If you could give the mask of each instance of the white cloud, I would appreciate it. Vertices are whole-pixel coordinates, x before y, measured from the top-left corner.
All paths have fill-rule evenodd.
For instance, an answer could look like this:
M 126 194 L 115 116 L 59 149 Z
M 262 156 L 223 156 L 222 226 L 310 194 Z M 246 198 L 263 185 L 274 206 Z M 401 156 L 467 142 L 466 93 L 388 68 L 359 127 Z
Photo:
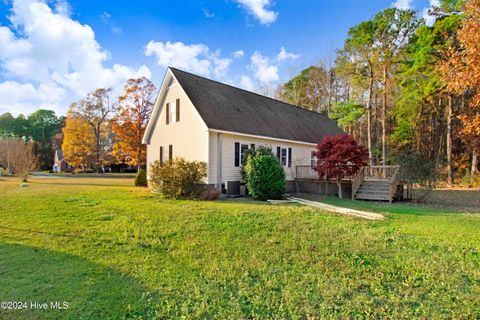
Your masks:
M 123 32 L 122 28 L 119 27 L 115 25 L 115 24 L 113 21 L 112 16 L 111 14 L 107 12 L 103 12 L 100 16 L 100 18 L 104 24 L 110 27 L 111 32 L 115 34 L 119 34 Z
M 255 90 L 255 85 L 253 81 L 249 76 L 243 75 L 242 74 L 241 79 L 239 85 L 242 88 L 246 90 L 253 91 Z
M 206 9 L 202 9 L 203 13 L 206 18 L 214 18 L 215 16 L 216 15 L 212 12 Z
M 232 54 L 233 58 L 237 58 L 236 59 L 240 58 L 244 56 L 244 51 L 242 50 L 238 50 L 236 51 Z
M 145 54 L 148 56 L 154 56 L 157 60 L 157 64 L 164 67 L 170 66 L 175 67 L 208 77 L 213 73 L 216 77 L 220 77 L 224 76 L 232 61 L 230 58 L 221 58 L 220 53 L 218 50 L 212 53 L 206 44 L 185 44 L 182 42 L 173 42 L 167 41 L 166 43 L 160 42 L 150 41 L 145 48 Z
M 285 51 L 287 50 L 283 47 L 281 47 L 281 51 L 280 52 L 277 56 L 277 60 L 280 61 L 288 60 L 289 59 L 294 60 L 296 59 L 301 55 L 292 53 Z
M 439 7 L 440 5 L 440 1 L 438 0 L 430 0 L 429 5 L 429 7 L 423 9 L 422 13 L 422 17 L 424 18 L 426 23 L 428 26 L 432 26 L 436 20 L 436 17 L 432 15 L 429 14 L 429 10 L 433 8 L 434 7 Z
M 271 4 L 271 0 L 234 0 L 242 6 L 252 15 L 259 20 L 261 24 L 268 25 L 276 21 L 277 17 L 278 17 L 278 13 L 266 8 Z
M 14 81 L 5 81 L 0 84 L 0 114 L 5 112 L 18 113 L 22 113 L 29 114 L 33 109 L 40 108 L 44 108 L 53 109 L 57 112 L 62 113 L 61 103 L 65 96 L 65 89 L 53 83 L 45 84 L 41 84 L 36 87 L 30 83 L 21 83 Z
M 46 104 L 61 104 L 65 110 L 71 101 L 78 99 L 86 93 L 99 87 L 113 87 L 115 92 L 121 90 L 127 78 L 142 76 L 150 77 L 150 70 L 144 65 L 137 68 L 116 64 L 111 67 L 107 67 L 103 64 L 110 59 L 110 53 L 102 48 L 95 38 L 95 33 L 90 27 L 72 19 L 68 16 L 69 8 L 67 1 L 56 1 L 55 6 L 55 11 L 45 2 L 38 0 L 14 0 L 12 6 L 12 10 L 9 18 L 12 28 L 0 26 L 0 70 L 5 80 L 1 83 L 0 106 L 30 105 L 36 107 Z M 22 30 L 21 36 L 15 34 L 12 30 Z
M 59 14 L 67 17 L 71 15 L 71 8 L 69 3 L 65 0 L 57 0 L 55 4 L 55 12 Z
M 263 56 L 256 50 L 251 57 L 251 66 L 255 73 L 255 78 L 259 80 L 260 82 L 264 83 L 268 83 L 275 82 L 279 80 L 279 76 L 278 72 L 279 70 L 277 65 L 271 64 L 269 59 Z
M 413 0 L 397 0 L 391 5 L 399 9 L 410 9 L 412 8 L 412 4 Z
M 298 59 L 301 55 L 289 52 L 283 47 L 281 47 L 280 52 L 274 57 L 269 58 L 269 57 L 264 56 L 256 50 L 250 59 L 250 67 L 254 72 L 254 76 L 260 83 L 265 84 L 270 84 L 274 82 L 278 82 L 280 78 L 279 74 L 279 70 L 281 65 L 288 60 L 293 60 Z

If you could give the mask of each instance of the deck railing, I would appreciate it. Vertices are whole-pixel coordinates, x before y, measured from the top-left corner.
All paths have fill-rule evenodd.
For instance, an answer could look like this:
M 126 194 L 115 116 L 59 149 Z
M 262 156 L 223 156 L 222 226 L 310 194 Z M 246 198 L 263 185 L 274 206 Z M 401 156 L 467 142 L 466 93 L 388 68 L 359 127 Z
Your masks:
M 341 180 L 350 180 L 352 183 L 352 199 L 355 199 L 355 196 L 364 181 L 372 180 L 389 182 L 390 186 L 389 193 L 391 203 L 396 195 L 399 182 L 399 173 L 400 167 L 392 165 L 390 166 L 371 166 L 363 167 L 353 176 L 349 177 L 345 177 Z M 305 179 L 318 180 L 319 178 L 318 174 L 314 166 L 306 165 L 301 166 L 296 166 L 296 179 Z
M 319 177 L 318 173 L 316 170 L 315 166 L 305 165 L 299 165 L 301 166 L 296 166 L 295 178 L 298 179 L 317 179 L 318 181 Z M 349 180 L 353 179 L 356 175 L 352 176 L 346 176 L 341 180 Z
M 354 178 L 352 181 L 352 200 L 356 199 L 355 198 L 355 196 L 359 189 L 365 178 L 365 168 L 367 167 L 362 167 L 358 173 Z
M 396 166 L 395 170 L 394 170 L 392 175 L 389 181 L 390 183 L 390 203 L 392 202 L 396 195 L 397 189 L 398 189 L 399 177 L 400 166 Z
M 306 165 L 302 165 L 300 166 L 296 166 L 296 176 L 294 176 L 298 179 L 319 179 L 319 177 L 317 171 L 316 171 L 314 166 Z
M 395 166 L 391 165 L 393 166 L 373 166 L 365 167 L 365 180 L 381 180 L 390 181 L 392 177 L 396 175 L 398 172 L 399 166 Z

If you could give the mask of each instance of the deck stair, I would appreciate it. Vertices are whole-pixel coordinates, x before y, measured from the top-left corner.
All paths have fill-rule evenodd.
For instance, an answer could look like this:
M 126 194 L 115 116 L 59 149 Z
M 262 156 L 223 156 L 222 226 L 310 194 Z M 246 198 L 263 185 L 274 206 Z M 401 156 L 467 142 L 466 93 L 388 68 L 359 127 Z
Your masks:
M 363 167 L 352 181 L 352 199 L 365 200 L 387 201 L 391 203 L 395 198 L 399 182 L 398 178 L 399 166 L 374 166 L 372 167 Z

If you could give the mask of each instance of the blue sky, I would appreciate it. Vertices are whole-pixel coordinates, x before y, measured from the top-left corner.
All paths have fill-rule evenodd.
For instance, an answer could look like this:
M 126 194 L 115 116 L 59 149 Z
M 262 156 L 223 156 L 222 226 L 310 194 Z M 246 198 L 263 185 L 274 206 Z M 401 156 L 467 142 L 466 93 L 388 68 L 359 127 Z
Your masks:
M 332 61 L 336 49 L 341 47 L 350 27 L 371 17 L 382 9 L 393 6 L 416 9 L 421 16 L 434 0 L 251 0 L 230 0 L 174 1 L 152 0 L 122 1 L 116 0 L 87 1 L 47 0 L 0 0 L 0 113 L 7 112 L 27 114 L 38 108 L 49 108 L 63 114 L 71 103 L 97 87 L 112 87 L 118 95 L 128 77 L 148 76 L 158 88 L 161 83 L 166 66 L 170 65 L 254 91 L 264 87 L 273 88 L 304 68 L 322 61 Z

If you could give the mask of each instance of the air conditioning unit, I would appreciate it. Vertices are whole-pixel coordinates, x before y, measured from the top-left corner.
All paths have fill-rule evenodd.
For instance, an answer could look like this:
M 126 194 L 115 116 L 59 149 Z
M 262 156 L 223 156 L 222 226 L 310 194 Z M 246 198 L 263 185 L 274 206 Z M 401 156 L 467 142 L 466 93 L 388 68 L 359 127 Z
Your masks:
M 240 195 L 240 181 L 227 181 L 227 196 L 236 196 Z

